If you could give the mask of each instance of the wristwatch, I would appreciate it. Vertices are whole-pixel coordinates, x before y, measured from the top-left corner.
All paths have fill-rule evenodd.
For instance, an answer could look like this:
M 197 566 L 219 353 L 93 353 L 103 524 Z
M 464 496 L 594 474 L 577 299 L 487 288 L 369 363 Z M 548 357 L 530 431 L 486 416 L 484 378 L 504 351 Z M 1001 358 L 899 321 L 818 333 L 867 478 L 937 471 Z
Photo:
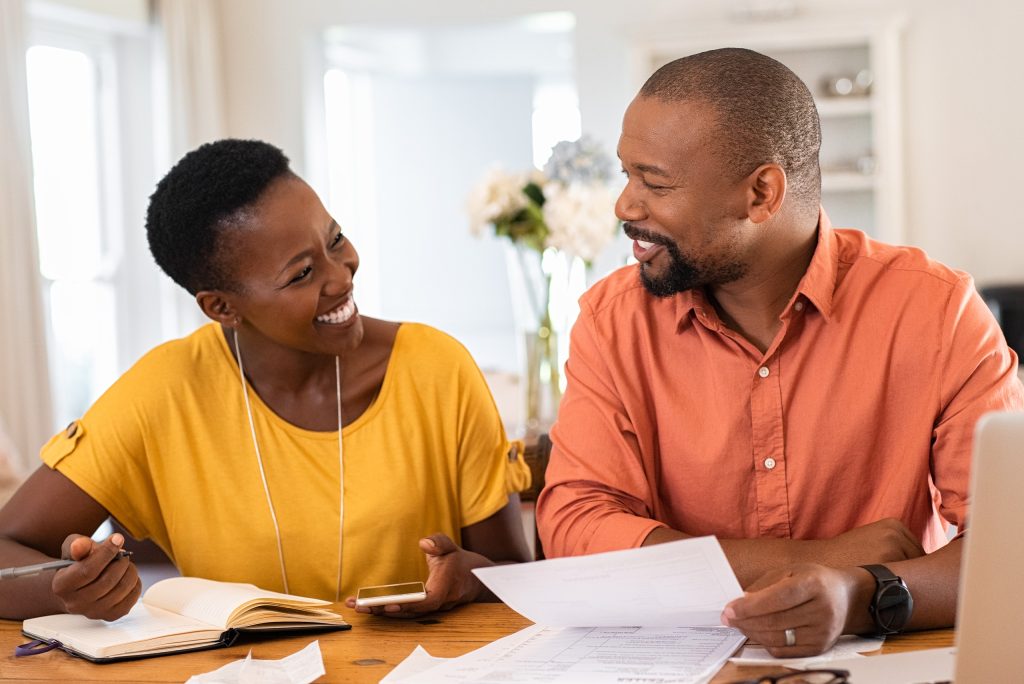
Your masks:
M 901 632 L 912 614 L 913 606 L 913 599 L 904 581 L 882 565 L 866 565 L 860 566 L 874 576 L 876 583 L 876 589 L 868 609 L 880 635 L 888 635 Z

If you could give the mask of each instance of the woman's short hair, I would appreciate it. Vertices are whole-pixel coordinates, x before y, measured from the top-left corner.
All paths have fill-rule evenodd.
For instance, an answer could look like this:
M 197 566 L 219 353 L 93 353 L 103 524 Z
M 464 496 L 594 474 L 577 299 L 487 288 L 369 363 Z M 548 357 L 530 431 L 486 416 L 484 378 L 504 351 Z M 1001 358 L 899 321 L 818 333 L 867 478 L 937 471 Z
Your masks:
M 291 174 L 288 159 L 279 148 L 258 140 L 224 139 L 202 145 L 184 156 L 159 182 L 150 198 L 146 221 L 146 229 L 150 250 L 156 262 L 167 275 L 193 295 L 202 290 L 232 289 L 233 281 L 223 261 L 220 240 L 231 219 L 241 210 L 253 204 L 276 178 Z

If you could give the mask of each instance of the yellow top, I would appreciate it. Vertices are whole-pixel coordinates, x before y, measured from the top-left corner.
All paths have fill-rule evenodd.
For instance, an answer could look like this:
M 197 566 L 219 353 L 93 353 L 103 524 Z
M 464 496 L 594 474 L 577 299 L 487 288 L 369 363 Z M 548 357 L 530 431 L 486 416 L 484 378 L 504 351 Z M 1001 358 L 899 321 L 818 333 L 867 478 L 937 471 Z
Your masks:
M 227 581 L 245 581 L 270 590 L 283 591 L 275 534 L 256 459 L 236 363 L 217 324 L 208 324 L 185 338 L 154 348 L 100 397 L 79 422 L 53 437 L 42 449 L 41 457 L 106 508 L 134 537 L 154 539 L 185 575 Z M 359 586 L 425 579 L 428 570 L 417 539 L 441 531 L 460 543 L 460 529 L 486 519 L 506 505 L 509 487 L 522 488 L 529 472 L 522 458 L 509 462 L 510 446 L 486 383 L 468 352 L 452 338 L 428 326 L 405 323 L 399 329 L 379 396 L 357 420 L 343 428 L 345 497 L 341 597 L 352 595 Z M 290 593 L 333 600 L 338 570 L 338 432 L 315 432 L 296 427 L 276 415 L 249 387 L 255 427 L 280 530 Z

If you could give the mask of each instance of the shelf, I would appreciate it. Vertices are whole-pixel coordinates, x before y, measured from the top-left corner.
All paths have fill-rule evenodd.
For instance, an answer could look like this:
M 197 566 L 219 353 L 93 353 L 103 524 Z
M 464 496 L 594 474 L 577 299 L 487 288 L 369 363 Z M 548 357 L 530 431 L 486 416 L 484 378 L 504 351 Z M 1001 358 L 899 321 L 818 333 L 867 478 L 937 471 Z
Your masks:
M 757 50 L 786 64 L 813 91 L 822 131 L 820 158 L 825 206 L 834 224 L 856 226 L 876 238 L 895 243 L 903 242 L 903 178 L 901 118 L 900 103 L 902 99 L 900 53 L 905 17 L 902 12 L 881 13 L 871 18 L 808 9 L 806 14 L 771 27 L 758 21 L 747 25 L 693 26 L 693 33 L 680 33 L 681 27 L 666 24 L 661 39 L 638 41 L 635 60 L 638 86 L 655 69 L 676 58 L 704 50 L 729 45 Z M 868 92 L 858 90 L 848 95 L 829 95 L 829 85 L 841 76 L 856 74 L 867 69 L 875 75 Z
M 871 175 L 867 175 L 855 172 L 832 172 L 822 171 L 822 192 L 841 192 L 872 191 L 875 187 L 875 177 Z
M 820 118 L 831 118 L 855 116 L 867 116 L 873 113 L 874 102 L 870 96 L 852 96 L 848 97 L 823 97 L 815 99 Z

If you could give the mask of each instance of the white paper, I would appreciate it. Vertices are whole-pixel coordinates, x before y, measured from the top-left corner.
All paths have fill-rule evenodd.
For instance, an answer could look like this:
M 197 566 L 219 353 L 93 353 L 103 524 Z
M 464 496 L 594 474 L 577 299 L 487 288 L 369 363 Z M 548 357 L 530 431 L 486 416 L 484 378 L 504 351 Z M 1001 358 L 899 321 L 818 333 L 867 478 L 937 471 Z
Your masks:
M 279 660 L 260 660 L 252 659 L 250 650 L 245 659 L 235 661 L 213 671 L 191 677 L 185 684 L 308 684 L 326 674 L 318 641 L 314 641 L 299 651 Z
M 820 655 L 798 658 L 777 658 L 773 656 L 762 646 L 745 646 L 738 655 L 729 659 L 733 663 L 739 665 L 774 665 L 798 669 L 807 669 L 828 664 L 837 659 L 864 657 L 859 654 L 878 650 L 884 643 L 884 637 L 862 637 L 850 635 L 845 635 L 840 637 L 832 648 Z
M 397 684 L 409 681 L 416 675 L 431 669 L 449 659 L 431 656 L 421 645 L 417 645 L 413 652 L 408 656 L 381 680 L 379 684 Z
M 431 669 L 442 663 L 451 662 L 471 656 L 476 658 L 497 657 L 522 640 L 521 631 L 503 637 L 481 647 L 459 658 L 445 658 L 432 656 L 420 645 L 387 675 L 381 680 L 379 684 L 394 684 L 415 681 L 414 676 Z
M 509 606 L 535 623 L 552 627 L 641 625 L 646 627 L 721 626 L 721 612 L 729 601 L 742 595 L 742 590 L 715 537 L 701 537 L 634 549 L 527 563 L 493 566 L 473 570 L 483 583 Z
M 502 640 L 501 649 L 493 648 L 498 642 L 458 658 L 447 660 L 401 681 L 405 684 L 510 684 L 534 684 L 547 683 L 570 684 L 608 684 L 622 682 L 624 677 L 647 684 L 698 684 L 709 681 L 745 638 L 738 631 L 723 627 L 627 627 L 557 628 L 534 625 Z
M 830 661 L 828 667 L 850 671 L 850 681 L 859 684 L 919 684 L 933 682 L 949 682 L 953 680 L 955 665 L 955 648 L 949 647 L 850 659 L 842 659 Z M 1018 673 L 1013 673 L 1008 675 L 1010 682 Z

